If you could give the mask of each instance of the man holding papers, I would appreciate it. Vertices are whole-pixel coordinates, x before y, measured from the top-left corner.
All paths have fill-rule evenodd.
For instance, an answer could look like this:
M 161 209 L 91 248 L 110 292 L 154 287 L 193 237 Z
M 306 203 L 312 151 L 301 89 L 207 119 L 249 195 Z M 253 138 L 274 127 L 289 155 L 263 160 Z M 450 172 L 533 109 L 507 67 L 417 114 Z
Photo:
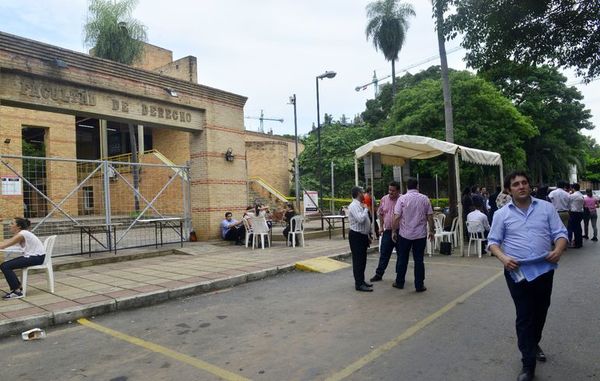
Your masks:
M 516 331 L 518 339 L 518 347 L 522 355 L 523 369 L 516 380 L 522 381 L 532 380 L 535 373 L 536 361 L 545 361 L 546 357 L 539 345 L 551 298 L 554 271 L 561 256 L 567 245 L 567 231 L 553 205 L 548 202 L 531 197 L 531 190 L 528 176 L 523 172 L 513 172 L 504 179 L 504 187 L 510 190 L 512 201 L 495 213 L 488 239 L 489 250 L 504 264 L 506 282 L 516 308 Z

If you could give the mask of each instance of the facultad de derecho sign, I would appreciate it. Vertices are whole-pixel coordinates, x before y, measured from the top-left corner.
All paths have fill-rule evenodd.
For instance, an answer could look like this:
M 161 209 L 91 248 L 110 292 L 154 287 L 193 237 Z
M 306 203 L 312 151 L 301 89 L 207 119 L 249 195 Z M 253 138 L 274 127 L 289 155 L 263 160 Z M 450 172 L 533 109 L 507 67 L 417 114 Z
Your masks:
M 13 104 L 33 108 L 73 114 L 79 112 L 83 114 L 87 112 L 94 115 L 103 116 L 107 119 L 124 120 L 140 124 L 161 125 L 197 130 L 202 130 L 202 112 L 170 104 L 166 102 L 156 102 L 125 95 L 117 94 L 102 90 L 92 90 L 64 84 L 60 84 L 45 80 L 3 73 L 0 82 L 0 95 L 4 104 Z

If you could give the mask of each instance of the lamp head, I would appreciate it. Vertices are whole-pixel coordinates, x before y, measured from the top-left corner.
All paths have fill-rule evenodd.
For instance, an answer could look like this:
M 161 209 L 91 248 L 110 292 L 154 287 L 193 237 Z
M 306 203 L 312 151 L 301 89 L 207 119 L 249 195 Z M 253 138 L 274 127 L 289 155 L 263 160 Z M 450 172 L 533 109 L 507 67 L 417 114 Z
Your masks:
M 319 79 L 328 78 L 333 78 L 335 77 L 337 73 L 333 71 L 326 71 L 326 72 L 316 77 Z
M 232 148 L 228 148 L 224 155 L 225 156 L 225 160 L 230 162 L 234 161 L 234 157 L 235 157 L 232 151 Z

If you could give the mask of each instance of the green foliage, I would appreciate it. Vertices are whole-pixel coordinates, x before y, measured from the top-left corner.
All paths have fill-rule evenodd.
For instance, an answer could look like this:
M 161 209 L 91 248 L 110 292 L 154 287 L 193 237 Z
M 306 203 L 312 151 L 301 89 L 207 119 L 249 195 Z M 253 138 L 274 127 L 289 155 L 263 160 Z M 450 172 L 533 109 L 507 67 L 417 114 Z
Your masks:
M 137 4 L 137 0 L 120 0 L 116 1 L 106 0 L 90 0 L 89 4 L 87 21 L 84 26 L 85 40 L 86 45 L 94 48 L 95 56 L 130 65 L 139 60 L 143 53 L 143 43 L 147 38 L 145 26 L 130 15 Z
M 371 38 L 375 49 L 383 52 L 385 59 L 391 62 L 392 66 L 392 93 L 395 93 L 395 62 L 404 43 L 407 29 L 408 29 L 408 18 L 415 15 L 412 5 L 401 3 L 397 0 L 377 0 L 367 5 L 367 11 L 368 23 L 365 31 L 367 39 Z
M 512 99 L 518 110 L 524 115 L 529 117 L 540 133 L 526 141 L 525 147 L 527 154 L 527 168 L 537 183 L 548 183 L 553 184 L 558 180 L 568 178 L 569 165 L 576 164 L 581 172 L 584 165 L 583 160 L 585 148 L 585 137 L 579 133 L 584 129 L 594 129 L 590 120 L 591 114 L 582 102 L 583 96 L 576 88 L 567 86 L 565 77 L 554 68 L 546 66 L 537 67 L 514 64 L 505 65 L 482 73 L 482 75 L 495 83 L 508 98 Z
M 445 29 L 446 34 L 450 39 L 460 33 L 463 37 L 462 46 L 468 50 L 466 57 L 468 66 L 478 69 L 486 69 L 503 66 L 511 60 L 528 65 L 538 65 L 544 63 L 551 63 L 561 66 L 574 67 L 580 75 L 584 75 L 589 79 L 600 75 L 600 2 L 596 0 L 591 1 L 573 0 L 510 0 L 500 1 L 478 0 L 447 0 L 455 12 L 447 18 Z
M 582 175 L 582 179 L 598 183 L 600 183 L 600 147 L 593 138 L 589 137 L 585 137 L 585 145 L 584 162 L 585 170 Z
M 321 126 L 321 149 L 322 175 L 325 195 L 331 195 L 330 178 L 330 162 L 334 161 L 335 187 L 336 195 L 348 195 L 354 183 L 354 150 L 362 145 L 375 138 L 365 126 L 344 126 L 339 123 Z M 302 140 L 305 148 L 299 159 L 302 189 L 318 190 L 319 184 L 317 167 L 318 163 L 316 130 Z
M 385 59 L 389 61 L 394 61 L 398 59 L 398 55 L 403 45 L 408 27 L 408 17 L 416 15 L 413 8 L 410 4 L 404 4 L 397 1 L 399 0 L 378 0 L 367 5 L 367 16 L 369 20 L 365 31 L 367 38 L 371 38 L 374 46 L 376 50 L 380 50 L 384 55 Z
M 531 121 L 519 113 L 515 106 L 507 99 L 490 83 L 468 72 L 450 72 L 450 79 L 453 95 L 454 119 L 454 134 L 456 143 L 470 147 L 498 152 L 502 155 L 505 169 L 523 168 L 526 161 L 526 153 L 523 147 L 524 142 L 538 133 Z M 386 123 L 385 135 L 409 134 L 427 136 L 442 140 L 445 138 L 443 100 L 440 77 L 433 79 L 433 69 L 414 86 L 406 87 L 398 92 L 395 103 L 390 116 Z M 421 175 L 447 175 L 447 163 L 443 160 L 435 161 L 415 161 L 415 167 Z M 471 184 L 480 183 L 482 175 L 489 174 L 478 166 L 465 166 L 461 173 L 463 181 Z M 497 168 L 490 169 L 492 178 L 496 176 Z

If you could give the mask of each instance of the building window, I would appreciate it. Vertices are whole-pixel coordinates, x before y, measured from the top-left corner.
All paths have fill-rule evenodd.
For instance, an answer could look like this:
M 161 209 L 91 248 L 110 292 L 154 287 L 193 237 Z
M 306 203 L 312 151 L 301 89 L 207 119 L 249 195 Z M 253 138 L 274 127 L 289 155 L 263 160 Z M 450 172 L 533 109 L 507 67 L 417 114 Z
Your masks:
M 94 208 L 94 203 L 93 186 L 84 186 L 86 187 L 82 187 L 83 193 L 84 209 L 86 210 L 90 210 Z

